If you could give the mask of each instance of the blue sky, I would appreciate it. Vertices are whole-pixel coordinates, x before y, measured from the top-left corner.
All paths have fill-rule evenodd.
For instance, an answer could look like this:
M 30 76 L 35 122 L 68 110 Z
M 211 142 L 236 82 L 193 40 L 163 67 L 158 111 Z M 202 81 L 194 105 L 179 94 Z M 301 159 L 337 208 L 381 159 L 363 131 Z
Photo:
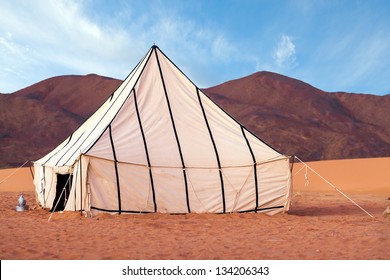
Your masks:
M 38 0 L 34 1 L 0 0 L 0 92 L 7 93 L 15 91 L 47 78 L 60 75 L 93 73 L 123 79 L 154 43 L 200 87 L 208 87 L 264 70 L 275 72 L 299 79 L 323 90 L 379 94 L 390 94 L 390 1 L 364 0 L 293 0 L 289 1 L 253 0 L 208 0 L 134 0 L 112 1 Z

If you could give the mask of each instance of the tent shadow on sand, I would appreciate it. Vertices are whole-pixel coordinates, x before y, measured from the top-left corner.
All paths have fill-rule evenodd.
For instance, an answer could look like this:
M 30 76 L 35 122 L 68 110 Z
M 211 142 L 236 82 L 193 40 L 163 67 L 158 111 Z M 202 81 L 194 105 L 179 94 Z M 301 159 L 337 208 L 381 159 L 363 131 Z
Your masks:
M 357 208 L 353 205 L 335 205 L 333 206 L 312 206 L 296 207 L 296 208 L 292 206 L 288 213 L 289 215 L 296 216 L 308 216 L 312 217 L 319 216 L 353 216 L 357 215 L 362 216 L 362 211 Z
M 302 194 L 299 192 L 293 196 L 288 214 L 294 216 L 311 217 L 340 216 L 355 216 L 366 217 L 370 216 L 371 219 L 379 216 L 383 211 L 382 201 L 376 199 L 370 200 L 364 199 L 359 201 L 359 197 L 354 197 L 353 203 L 347 200 L 337 193 L 306 193 Z M 364 209 L 362 213 L 362 205 Z M 374 216 L 370 214 L 371 212 Z

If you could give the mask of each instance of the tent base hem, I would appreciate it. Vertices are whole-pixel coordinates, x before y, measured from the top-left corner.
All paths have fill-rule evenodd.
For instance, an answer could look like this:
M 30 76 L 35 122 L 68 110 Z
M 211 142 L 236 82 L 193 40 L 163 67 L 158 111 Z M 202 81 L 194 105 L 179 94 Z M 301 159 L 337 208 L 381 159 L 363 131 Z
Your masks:
M 135 214 L 147 214 L 160 213 L 160 212 L 140 211 L 129 210 L 125 210 L 121 209 L 121 211 L 117 210 L 109 209 L 105 209 L 92 206 L 91 205 L 91 210 L 95 210 L 101 212 L 116 213 Z M 264 211 L 266 211 L 285 208 L 284 206 L 275 206 L 271 207 L 261 208 L 256 209 L 239 211 L 235 212 L 215 212 L 211 214 L 223 214 L 242 213 L 252 213 L 250 212 L 260 213 Z M 197 214 L 209 214 L 212 212 L 206 212 L 204 213 L 161 213 L 164 214 L 176 215 Z M 285 211 L 283 212 L 288 212 L 286 211 Z

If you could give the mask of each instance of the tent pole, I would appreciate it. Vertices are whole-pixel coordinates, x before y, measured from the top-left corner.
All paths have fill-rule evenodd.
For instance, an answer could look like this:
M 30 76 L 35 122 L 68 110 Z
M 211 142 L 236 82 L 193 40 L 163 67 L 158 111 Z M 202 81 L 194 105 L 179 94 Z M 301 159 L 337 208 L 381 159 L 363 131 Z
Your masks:
M 55 210 L 56 209 L 61 198 L 66 188 L 67 184 L 69 184 L 69 180 L 71 176 L 69 174 L 69 176 L 64 186 L 59 198 L 58 199 L 56 204 L 48 220 L 49 223 L 51 219 L 53 214 L 54 214 Z

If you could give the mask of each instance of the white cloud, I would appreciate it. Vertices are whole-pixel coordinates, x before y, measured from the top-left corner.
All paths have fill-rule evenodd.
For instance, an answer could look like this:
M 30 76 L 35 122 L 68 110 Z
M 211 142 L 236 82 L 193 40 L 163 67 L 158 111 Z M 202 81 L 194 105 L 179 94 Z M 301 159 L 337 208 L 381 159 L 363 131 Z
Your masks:
M 31 49 L 26 45 L 15 42 L 11 33 L 8 32 L 5 36 L 0 36 L 0 92 L 11 92 L 20 88 L 20 86 L 15 88 L 15 84 L 20 85 L 22 82 L 26 87 L 38 68 L 42 67 L 40 62 L 36 57 Z
M 212 86 L 215 81 L 210 74 L 212 70 L 219 67 L 224 69 L 218 72 L 220 76 L 222 71 L 228 71 L 226 65 L 233 62 L 238 61 L 241 54 L 238 50 L 236 43 L 231 41 L 227 34 L 221 31 L 218 27 L 211 24 L 204 24 L 190 17 L 183 16 L 181 11 L 177 10 L 171 6 L 167 8 L 164 2 L 158 3 L 150 11 L 148 9 L 149 21 L 141 28 L 144 40 L 148 42 L 155 42 L 175 63 L 179 67 L 200 87 Z
M 277 66 L 284 68 L 288 68 L 296 66 L 295 65 L 296 59 L 296 55 L 295 46 L 289 36 L 282 34 L 279 39 L 278 43 L 275 49 L 274 48 L 273 57 L 275 62 Z
M 224 60 L 236 59 L 235 58 L 238 53 L 235 46 L 222 34 L 219 34 L 213 39 L 212 44 L 212 51 L 213 55 Z
M 121 3 L 121 7 L 112 9 L 110 18 L 103 13 L 98 15 L 94 14 L 98 8 L 91 2 L 80 2 L 72 0 L 42 1 L 15 1 L 0 1 L 0 61 L 5 62 L 9 71 L 2 70 L 0 65 L 0 91 L 10 92 L 38 81 L 55 75 L 96 73 L 102 75 L 120 78 L 124 78 L 152 44 L 156 43 L 168 55 L 190 76 L 205 72 L 200 69 L 215 62 L 219 63 L 237 59 L 237 49 L 217 27 L 211 27 L 187 18 L 182 18 L 180 11 L 166 5 L 162 2 L 156 2 L 147 9 L 133 13 L 131 4 L 127 2 Z M 11 75 L 11 68 L 17 75 Z M 131 21 L 127 16 L 132 14 Z
M 371 90 L 384 81 L 387 81 L 386 67 L 390 62 L 390 42 L 389 37 L 380 32 L 368 35 L 367 40 L 355 44 L 353 49 L 349 49 L 345 51 L 343 65 L 338 65 L 339 78 L 337 79 L 337 83 L 340 88 L 356 88 L 359 83 L 363 82 L 365 88 L 362 87 L 358 90 L 366 92 L 376 93 Z
M 216 27 L 210 26 L 205 26 L 188 18 L 183 18 L 179 11 L 171 10 L 167 11 L 165 7 L 160 6 L 155 11 L 151 11 L 152 24 L 150 28 L 143 31 L 148 37 L 156 39 L 156 43 L 162 46 L 167 53 L 171 53 L 180 60 L 187 61 L 189 60 L 188 54 L 192 54 L 196 55 L 196 60 L 189 59 L 197 64 L 201 64 L 205 65 L 211 61 L 218 62 L 235 59 L 236 49 L 233 44 L 226 36 L 223 32 L 219 31 Z
M 103 24 L 99 25 L 87 17 L 82 5 L 77 2 L 65 0 L 61 1 L 0 1 L 0 60 L 4 66 L 0 68 L 0 91 L 10 92 L 21 88 L 21 84 L 28 85 L 41 79 L 60 74 L 80 74 L 95 73 L 123 78 L 129 70 L 129 60 L 135 61 L 141 57 L 142 52 L 132 52 L 131 49 L 140 49 L 138 44 L 122 29 L 117 29 L 113 26 Z M 10 73 L 20 73 L 16 76 Z M 6 64 L 8 71 L 4 70 Z
M 367 30 L 360 27 L 350 28 L 347 33 L 342 30 L 338 32 L 334 31 L 331 36 L 325 38 L 312 48 L 312 52 L 311 61 L 301 68 L 302 79 L 309 81 L 314 85 L 326 91 L 337 91 L 360 92 L 379 94 L 388 93 L 384 89 L 388 83 L 388 74 L 387 70 L 390 63 L 390 39 L 388 29 L 383 29 L 378 26 L 375 30 Z M 382 87 L 382 91 L 377 89 Z
M 350 14 L 350 5 L 344 5 L 348 12 L 349 17 L 344 17 L 344 12 L 330 13 L 338 8 L 339 2 L 328 4 L 329 1 L 289 1 L 281 5 L 257 3 L 246 7 L 252 9 L 256 7 L 267 9 L 280 6 L 281 13 L 276 17 L 265 16 L 259 25 L 245 23 L 247 19 L 252 23 L 249 13 L 241 12 L 241 16 L 230 22 L 225 19 L 236 17 L 234 9 L 190 1 L 136 0 L 132 1 L 122 0 L 118 1 L 40 0 L 31 1 L 19 0 L 6 1 L 0 0 L 0 92 L 11 92 L 54 75 L 95 73 L 123 79 L 154 42 L 199 86 L 203 87 L 253 73 L 257 70 L 267 70 L 297 77 L 309 82 L 313 82 L 326 90 L 330 85 L 338 90 L 369 83 L 375 88 L 386 87 L 389 59 L 389 31 L 388 16 L 371 12 L 384 9 L 364 6 Z M 301 44 L 285 30 L 287 20 L 290 24 Z M 329 17 L 324 22 L 321 9 L 327 9 Z M 273 34 L 278 34 L 275 42 L 270 42 Z

